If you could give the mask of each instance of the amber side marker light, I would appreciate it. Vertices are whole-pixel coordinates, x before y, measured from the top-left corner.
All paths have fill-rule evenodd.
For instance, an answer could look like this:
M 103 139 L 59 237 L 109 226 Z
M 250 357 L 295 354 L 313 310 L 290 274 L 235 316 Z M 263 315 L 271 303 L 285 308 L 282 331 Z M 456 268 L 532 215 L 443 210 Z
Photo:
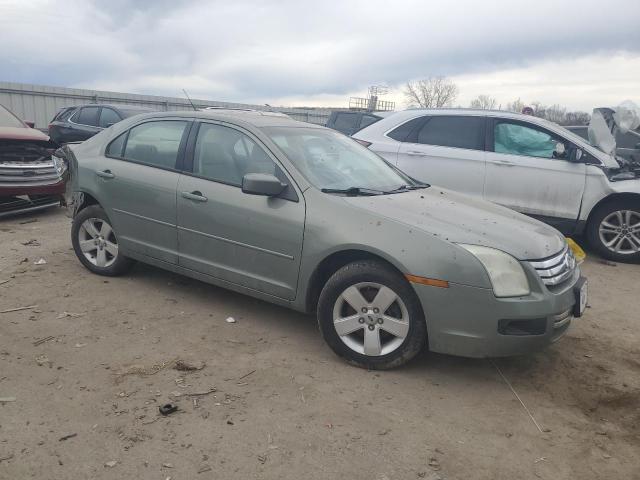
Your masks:
M 449 288 L 449 282 L 444 280 L 434 279 L 413 275 L 409 274 L 405 274 L 405 277 L 409 282 L 425 285 L 437 287 L 442 288 Z

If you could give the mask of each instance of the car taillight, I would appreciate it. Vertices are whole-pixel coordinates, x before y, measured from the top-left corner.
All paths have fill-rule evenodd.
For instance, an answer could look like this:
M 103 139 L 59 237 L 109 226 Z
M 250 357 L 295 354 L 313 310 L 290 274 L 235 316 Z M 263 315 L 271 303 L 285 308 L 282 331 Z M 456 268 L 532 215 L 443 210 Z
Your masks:
M 373 142 L 368 142 L 364 140 L 354 138 L 355 141 L 368 148 L 372 143 Z

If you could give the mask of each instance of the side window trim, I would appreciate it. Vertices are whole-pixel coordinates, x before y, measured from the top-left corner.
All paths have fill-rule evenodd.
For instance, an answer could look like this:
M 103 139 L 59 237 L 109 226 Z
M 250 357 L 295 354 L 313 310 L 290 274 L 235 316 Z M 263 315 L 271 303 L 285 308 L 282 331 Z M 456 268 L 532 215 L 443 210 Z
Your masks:
M 408 141 L 423 127 L 424 123 L 430 116 L 426 115 L 424 116 L 414 117 L 407 120 L 395 126 L 384 132 L 383 136 L 395 141 L 402 143 L 415 143 Z M 407 124 L 415 120 L 420 119 L 412 129 L 403 140 L 397 140 L 389 136 L 390 133 Z
M 127 162 L 146 166 L 158 169 L 163 170 L 181 173 L 187 173 L 184 171 L 185 161 L 185 155 L 187 140 L 190 136 L 194 126 L 194 121 L 190 119 L 178 118 L 167 118 L 159 119 L 153 118 L 133 125 L 124 132 L 125 137 L 121 151 L 119 156 L 108 155 L 107 152 L 111 144 L 119 138 L 122 133 L 109 142 L 105 148 L 104 153 L 105 157 Z M 124 155 L 131 130 L 139 126 L 148 123 L 159 122 L 162 121 L 182 121 L 186 123 L 181 139 L 174 168 L 165 167 L 136 160 L 124 158 Z
M 205 177 L 197 174 L 193 172 L 195 151 L 196 144 L 201 125 L 206 124 L 217 125 L 235 130 L 249 137 L 259 147 L 264 151 L 275 166 L 275 176 L 288 182 L 289 186 L 278 198 L 282 198 L 290 201 L 299 202 L 299 197 L 296 191 L 297 186 L 290 175 L 286 171 L 272 151 L 261 141 L 250 132 L 243 129 L 234 124 L 219 121 L 196 119 L 193 123 L 189 137 L 186 143 L 183 174 L 215 183 L 231 186 L 239 189 L 242 187 L 235 184 Z
M 511 119 L 503 117 L 491 117 L 489 122 L 490 128 L 487 128 L 487 137 L 486 151 L 489 152 L 501 155 L 518 155 L 510 153 L 495 152 L 495 127 L 500 123 L 509 123 L 518 125 L 545 133 L 555 140 L 564 143 L 566 149 L 573 148 L 579 148 L 574 143 L 558 134 L 549 130 L 542 126 L 516 119 Z M 557 158 L 537 157 L 525 155 L 519 155 L 530 158 L 537 158 L 542 160 L 569 161 L 565 158 Z

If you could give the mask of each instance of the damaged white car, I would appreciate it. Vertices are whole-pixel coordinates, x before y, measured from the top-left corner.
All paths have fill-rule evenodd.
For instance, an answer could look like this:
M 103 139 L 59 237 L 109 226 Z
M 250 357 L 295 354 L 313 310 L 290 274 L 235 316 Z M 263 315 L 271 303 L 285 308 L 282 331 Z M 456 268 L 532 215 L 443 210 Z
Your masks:
M 631 102 L 625 102 L 608 115 L 596 110 L 589 131 L 590 142 L 554 123 L 532 116 L 500 111 L 456 109 L 422 110 L 408 110 L 395 113 L 355 133 L 352 137 L 418 180 L 459 191 L 503 205 L 541 220 L 555 227 L 567 235 L 585 234 L 591 244 L 603 257 L 617 261 L 640 262 L 640 163 L 616 155 L 615 133 L 640 128 L 640 109 Z

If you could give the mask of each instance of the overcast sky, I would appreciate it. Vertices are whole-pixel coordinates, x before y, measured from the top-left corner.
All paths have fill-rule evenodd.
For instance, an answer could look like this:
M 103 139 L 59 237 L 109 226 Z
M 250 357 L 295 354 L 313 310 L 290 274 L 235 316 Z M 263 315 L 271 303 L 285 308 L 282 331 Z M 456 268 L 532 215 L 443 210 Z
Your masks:
M 594 106 L 615 105 L 628 98 L 640 104 L 640 0 L 522 1 L 380 1 L 228 0 L 222 1 L 144 0 L 0 0 L 0 80 L 140 93 L 181 96 L 183 87 L 195 98 L 277 105 L 347 106 L 349 96 L 364 96 L 368 85 L 385 84 L 392 88 L 387 98 L 403 106 L 402 85 L 408 80 L 440 75 L 450 76 L 461 88 L 457 103 L 465 107 L 478 94 L 489 94 L 503 104 L 517 98 L 590 111 Z

